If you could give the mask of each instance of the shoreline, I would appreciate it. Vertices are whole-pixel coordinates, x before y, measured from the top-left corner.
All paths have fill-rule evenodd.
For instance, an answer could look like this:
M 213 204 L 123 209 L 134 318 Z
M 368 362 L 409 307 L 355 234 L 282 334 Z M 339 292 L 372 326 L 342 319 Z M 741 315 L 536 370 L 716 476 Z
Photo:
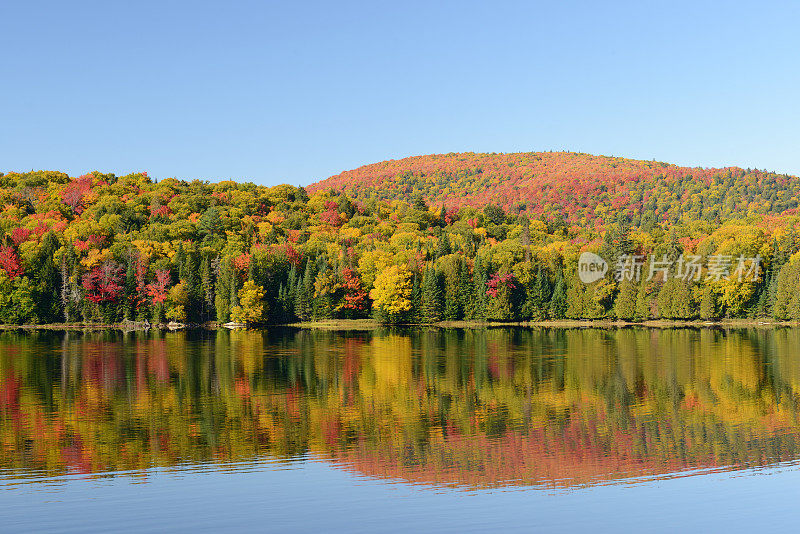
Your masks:
M 694 320 L 690 321 L 664 320 L 654 320 L 634 322 L 607 319 L 587 320 L 574 320 L 570 319 L 556 320 L 512 322 L 477 321 L 442 321 L 433 323 L 384 324 L 372 319 L 345 319 L 314 321 L 235 328 L 234 329 L 262 330 L 272 328 L 288 328 L 317 330 L 366 331 L 384 328 L 409 328 L 470 329 L 501 328 L 584 328 L 611 329 L 640 327 L 658 329 L 687 328 L 775 328 L 800 327 L 800 321 L 779 321 L 766 318 L 758 319 L 724 319 L 717 321 Z M 83 331 L 100 330 L 142 331 L 147 330 L 171 331 L 188 330 L 219 330 L 227 327 L 214 323 L 177 325 L 173 324 L 161 324 L 145 325 L 141 323 L 125 322 L 109 324 L 99 323 L 63 323 L 41 324 L 0 325 L 0 331 L 23 330 Z

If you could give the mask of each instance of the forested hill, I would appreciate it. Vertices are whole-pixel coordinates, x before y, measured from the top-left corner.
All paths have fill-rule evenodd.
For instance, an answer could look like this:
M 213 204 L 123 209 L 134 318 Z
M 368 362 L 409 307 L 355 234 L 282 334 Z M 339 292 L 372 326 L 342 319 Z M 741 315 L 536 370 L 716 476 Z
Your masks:
M 411 157 L 367 165 L 336 175 L 307 187 L 309 193 L 332 188 L 362 201 L 371 197 L 383 200 L 424 198 L 429 204 L 441 204 L 448 208 L 470 205 L 480 207 L 494 202 L 511 212 L 524 211 L 537 218 L 543 214 L 550 219 L 557 211 L 567 220 L 577 224 L 602 223 L 609 215 L 627 209 L 633 219 L 644 217 L 673 222 L 683 215 L 695 220 L 717 221 L 757 214 L 794 213 L 800 193 L 800 179 L 794 176 L 737 168 L 689 168 L 658 162 L 566 152 L 533 152 L 503 154 L 457 153 Z
M 482 171 L 431 173 L 431 203 L 416 195 L 413 201 L 366 199 L 359 189 L 344 193 L 327 188 L 265 187 L 249 183 L 154 180 L 143 173 L 124 176 L 94 172 L 77 177 L 51 171 L 0 174 L 0 324 L 28 323 L 148 321 L 270 323 L 369 317 L 392 323 L 433 323 L 441 320 L 518 321 L 549 319 L 697 319 L 770 317 L 800 321 L 800 217 L 791 213 L 796 207 L 798 178 L 737 170 L 691 170 L 651 163 L 563 154 L 504 156 L 442 156 L 444 161 L 486 161 Z M 558 183 L 542 189 L 564 201 L 571 224 L 556 214 L 541 218 L 494 204 L 444 208 L 435 198 L 468 197 L 442 184 L 442 193 L 433 190 L 434 176 L 460 176 L 451 183 L 468 184 L 470 173 L 491 176 L 496 186 L 483 191 L 508 190 L 500 172 L 530 174 L 513 159 L 534 162 L 561 161 Z M 579 259 L 585 251 L 602 256 L 611 268 L 603 278 L 587 282 L 581 277 Z M 639 257 L 638 276 L 615 276 L 623 258 Z M 607 174 L 567 174 L 580 161 Z M 533 200 L 527 206 L 534 214 L 543 207 Z

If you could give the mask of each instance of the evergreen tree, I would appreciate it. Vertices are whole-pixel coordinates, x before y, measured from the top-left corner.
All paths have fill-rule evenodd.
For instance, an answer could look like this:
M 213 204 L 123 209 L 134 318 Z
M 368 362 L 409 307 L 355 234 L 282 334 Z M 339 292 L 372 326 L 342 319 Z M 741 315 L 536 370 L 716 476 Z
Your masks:
M 220 323 L 227 323 L 230 319 L 230 312 L 233 305 L 231 299 L 231 295 L 237 291 L 235 285 L 235 269 L 231 257 L 225 257 L 219 264 L 219 270 L 217 274 L 217 281 L 215 299 L 215 305 L 217 320 Z
M 581 319 L 586 317 L 584 308 L 586 297 L 586 286 L 578 279 L 577 275 L 573 274 L 567 281 L 566 294 L 566 301 L 568 304 L 565 315 L 568 319 Z
M 630 239 L 629 235 L 630 231 L 630 224 L 626 217 L 622 217 L 615 223 L 610 225 L 604 235 L 603 242 L 599 254 L 602 258 L 608 262 L 609 266 L 614 266 L 617 262 L 620 256 L 633 253 L 633 244 Z
M 460 263 L 458 291 L 461 308 L 461 317 L 465 319 L 470 318 L 471 311 L 474 307 L 473 281 L 472 280 L 469 267 L 465 260 Z
M 419 273 L 415 272 L 413 278 L 411 296 L 412 308 L 409 314 L 409 320 L 413 323 L 421 323 L 423 314 L 422 311 L 423 307 L 422 306 L 423 301 L 422 296 L 422 290 Z
M 444 310 L 443 319 L 449 321 L 456 321 L 463 318 L 462 290 L 461 289 L 461 276 L 463 260 L 460 256 L 453 255 L 449 257 L 452 261 L 445 263 L 444 282 Z
M 448 234 L 446 231 L 443 231 L 438 241 L 438 246 L 436 254 L 437 259 L 448 255 L 452 253 L 452 249 Z
M 631 321 L 635 319 L 636 315 L 636 304 L 637 300 L 638 286 L 629 280 L 623 280 L 620 284 L 620 290 L 615 300 L 614 311 L 617 319 L 625 321 Z
M 562 319 L 566 317 L 569 304 L 567 300 L 567 286 L 560 270 L 556 277 L 554 288 L 549 306 L 549 314 L 552 319 Z
M 313 283 L 315 278 L 312 261 L 307 259 L 304 274 L 299 278 L 295 302 L 295 314 L 303 321 L 312 320 L 314 287 Z
M 652 311 L 654 296 L 654 283 L 641 283 L 637 292 L 636 300 L 635 313 L 634 319 L 637 321 L 646 321 L 652 319 Z
M 295 305 L 297 294 L 297 280 L 298 278 L 296 266 L 293 262 L 290 268 L 285 286 L 285 293 L 282 302 L 284 322 L 292 322 L 295 318 Z
M 522 233 L 520 238 L 522 247 L 523 247 L 525 255 L 524 260 L 527 264 L 531 261 L 530 238 L 530 221 L 527 216 L 523 214 L 520 217 L 520 223 L 522 227 Z
M 55 256 L 61 244 L 53 231 L 49 231 L 44 236 L 40 245 L 31 262 L 30 278 L 35 287 L 34 298 L 36 305 L 36 314 L 40 321 L 47 323 L 57 322 L 63 319 L 63 311 L 60 306 L 61 280 L 59 270 L 55 262 Z
M 62 253 L 60 263 L 60 273 L 61 281 L 60 302 L 66 322 L 73 322 L 79 319 L 81 311 L 81 292 L 78 283 L 78 275 L 77 270 L 79 263 L 75 250 L 72 244 L 67 244 Z
M 523 305 L 522 312 L 523 318 L 529 318 L 535 320 L 542 320 L 548 318 L 548 306 L 551 296 L 551 290 L 549 277 L 541 265 L 537 265 L 536 273 L 525 288 L 525 301 Z
M 138 259 L 138 255 L 133 253 L 133 251 L 129 251 L 125 256 L 126 268 L 124 296 L 124 311 L 123 309 L 124 318 L 131 320 L 135 319 L 135 307 L 137 300 L 136 266 Z
M 204 254 L 202 262 L 202 268 L 200 278 L 200 288 L 202 296 L 202 320 L 206 321 L 215 316 L 215 293 L 212 261 L 209 254 Z
M 172 261 L 177 279 L 174 281 L 177 282 L 185 279 L 186 273 L 186 255 L 184 247 L 183 242 L 179 242 L 178 246 L 174 255 Z
M 473 292 L 472 307 L 470 319 L 481 321 L 487 319 L 487 297 L 486 293 L 488 278 L 488 268 L 479 255 L 475 260 L 473 278 Z
M 718 318 L 718 311 L 716 294 L 711 286 L 705 286 L 703 289 L 699 313 L 701 319 L 706 320 L 714 320 Z
M 687 282 L 677 278 L 673 277 L 666 280 L 660 290 L 657 298 L 659 317 L 667 319 L 688 319 L 694 317 L 696 313 L 692 305 L 692 299 L 691 290 Z
M 795 292 L 792 296 L 787 306 L 787 319 L 794 321 L 800 320 L 800 292 Z
M 697 317 L 697 311 L 695 303 L 692 297 L 692 292 L 690 284 L 683 280 L 675 279 L 675 286 L 673 292 L 673 297 L 671 305 L 671 316 L 675 319 L 685 320 Z
M 674 296 L 674 290 L 675 288 L 674 279 L 668 279 L 661 287 L 658 293 L 657 299 L 658 317 L 665 319 L 670 319 L 674 318 L 672 314 L 672 308 Z
M 780 269 L 775 284 L 775 294 L 773 308 L 773 315 L 776 319 L 783 320 L 788 320 L 792 318 L 790 310 L 790 305 L 796 294 L 800 293 L 798 290 L 798 283 L 800 280 L 800 261 L 794 260 L 784 264 Z
M 196 253 L 190 252 L 185 254 L 182 269 L 181 281 L 184 285 L 187 299 L 185 307 L 186 311 L 186 320 L 190 322 L 201 322 L 204 297 L 201 283 L 199 266 Z
M 424 272 L 422 283 L 422 322 L 431 323 L 442 320 L 442 291 L 439 273 L 434 268 L 430 267 Z

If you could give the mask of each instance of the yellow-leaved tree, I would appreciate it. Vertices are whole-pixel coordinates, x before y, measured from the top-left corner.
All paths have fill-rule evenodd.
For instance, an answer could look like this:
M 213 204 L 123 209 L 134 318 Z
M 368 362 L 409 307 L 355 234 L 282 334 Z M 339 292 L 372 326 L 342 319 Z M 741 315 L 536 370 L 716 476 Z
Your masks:
M 266 304 L 264 301 L 265 289 L 251 280 L 247 280 L 238 293 L 240 305 L 234 306 L 231 310 L 231 317 L 234 322 L 249 324 L 258 323 L 263 321 L 266 313 Z
M 170 320 L 178 322 L 182 322 L 186 320 L 186 305 L 188 301 L 188 295 L 185 284 L 183 282 L 179 282 L 169 290 L 169 304 L 165 315 Z
M 373 288 L 370 292 L 370 297 L 373 301 L 373 306 L 390 316 L 396 316 L 411 309 L 412 274 L 407 266 L 392 265 L 378 273 L 375 279 Z

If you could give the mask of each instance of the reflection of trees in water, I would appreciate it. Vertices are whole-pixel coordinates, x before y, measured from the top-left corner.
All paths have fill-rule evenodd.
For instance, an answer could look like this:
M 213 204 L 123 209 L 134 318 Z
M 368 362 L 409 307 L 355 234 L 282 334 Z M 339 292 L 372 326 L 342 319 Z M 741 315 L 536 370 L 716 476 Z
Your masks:
M 576 484 L 639 475 L 657 475 L 695 467 L 762 465 L 798 457 L 798 397 L 800 330 L 492 329 L 396 331 L 346 333 L 318 331 L 135 333 L 0 334 L 0 443 L 4 449 L 0 466 L 21 471 L 41 467 L 49 472 L 126 470 L 187 462 L 245 460 L 267 455 L 280 458 L 315 452 L 371 475 L 422 481 L 480 485 L 504 483 Z

